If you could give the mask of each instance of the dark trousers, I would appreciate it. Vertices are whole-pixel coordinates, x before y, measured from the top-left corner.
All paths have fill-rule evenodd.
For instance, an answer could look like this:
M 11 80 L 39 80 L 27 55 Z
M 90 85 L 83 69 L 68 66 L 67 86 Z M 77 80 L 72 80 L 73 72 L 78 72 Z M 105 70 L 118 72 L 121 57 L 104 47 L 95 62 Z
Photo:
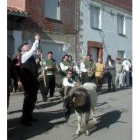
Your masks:
M 18 87 L 17 81 L 18 82 L 17 78 L 14 78 L 14 87 L 15 93 L 17 91 Z
M 64 95 L 66 96 L 72 87 L 68 86 L 65 86 L 64 89 Z
M 97 91 L 101 91 L 102 89 L 102 85 L 103 81 L 102 78 L 98 77 L 96 77 L 96 79 Z
M 45 94 L 47 97 L 49 90 L 50 92 L 50 97 L 53 97 L 55 89 L 55 75 L 47 75 L 46 78 L 46 90 Z
M 14 88 L 15 92 L 16 92 L 18 88 L 18 83 L 17 85 L 18 81 L 18 80 L 15 76 L 14 78 Z M 20 66 L 15 66 L 15 68 L 16 72 L 19 77 L 21 76 L 21 70 Z
M 68 86 L 65 86 L 64 89 L 64 96 L 67 96 L 69 91 L 70 91 L 72 87 Z M 63 107 L 65 110 L 68 103 L 68 100 L 65 100 L 63 103 Z
M 37 98 L 38 87 L 38 83 L 37 76 L 29 75 L 24 75 L 23 73 L 22 78 L 22 82 L 24 89 L 24 98 L 22 115 L 22 119 L 27 120 L 31 118 L 32 118 L 32 114 L 34 109 Z
M 115 75 L 113 75 L 109 72 L 107 73 L 108 81 L 108 88 L 109 92 L 111 89 L 111 85 L 112 83 L 113 90 L 114 92 L 115 88 Z
M 41 81 L 39 81 L 39 85 L 41 94 L 43 99 L 43 101 L 47 101 L 47 93 L 48 95 L 46 88 L 46 87 L 43 80 Z
M 92 82 L 92 77 L 88 76 L 88 73 L 86 72 L 82 72 L 81 74 L 81 78 L 82 84 L 86 83 L 87 82 Z
M 132 72 L 129 72 L 129 78 L 130 86 L 132 86 Z
M 9 106 L 10 93 L 10 89 L 8 83 L 7 86 L 7 110 Z

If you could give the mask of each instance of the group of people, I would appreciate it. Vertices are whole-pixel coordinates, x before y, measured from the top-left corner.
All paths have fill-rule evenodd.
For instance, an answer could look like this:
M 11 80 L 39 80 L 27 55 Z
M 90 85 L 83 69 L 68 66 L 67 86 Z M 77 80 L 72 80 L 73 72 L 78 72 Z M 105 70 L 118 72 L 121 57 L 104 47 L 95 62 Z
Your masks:
M 14 75 L 14 79 L 15 91 L 17 90 L 17 87 L 24 90 L 24 98 L 22 115 L 21 119 L 21 123 L 27 126 L 30 126 L 32 121 L 36 121 L 32 115 L 37 99 L 38 88 L 39 88 L 42 96 L 43 101 L 48 103 L 52 102 L 50 97 L 53 97 L 55 92 L 57 78 L 56 80 L 56 75 L 57 71 L 61 76 L 59 80 L 62 79 L 60 88 L 62 92 L 60 92 L 62 96 L 66 96 L 71 88 L 76 87 L 80 85 L 88 82 L 92 82 L 96 83 L 97 87 L 97 92 L 102 92 L 102 85 L 105 77 L 107 77 L 108 85 L 108 91 L 111 91 L 111 84 L 114 92 L 119 81 L 119 86 L 122 87 L 125 85 L 130 86 L 130 77 L 130 73 L 132 66 L 130 62 L 126 59 L 121 63 L 119 58 L 116 59 L 116 63 L 109 54 L 105 64 L 102 63 L 102 59 L 98 57 L 98 61 L 97 63 L 92 59 L 90 54 L 87 54 L 85 58 L 82 61 L 79 66 L 76 62 L 73 62 L 72 56 L 67 54 L 63 56 L 61 63 L 58 66 L 53 56 L 53 52 L 49 51 L 47 54 L 47 58 L 43 60 L 41 48 L 39 49 L 40 40 L 40 36 L 37 34 L 35 34 L 35 40 L 31 48 L 28 43 L 24 42 L 19 46 L 18 51 L 19 52 L 17 56 L 13 61 L 13 63 L 9 60 L 10 58 L 8 57 L 8 68 L 7 66 L 8 72 L 8 107 L 9 105 L 9 101 L 10 93 L 9 95 L 11 84 L 11 78 L 10 72 L 11 74 L 15 65 Z

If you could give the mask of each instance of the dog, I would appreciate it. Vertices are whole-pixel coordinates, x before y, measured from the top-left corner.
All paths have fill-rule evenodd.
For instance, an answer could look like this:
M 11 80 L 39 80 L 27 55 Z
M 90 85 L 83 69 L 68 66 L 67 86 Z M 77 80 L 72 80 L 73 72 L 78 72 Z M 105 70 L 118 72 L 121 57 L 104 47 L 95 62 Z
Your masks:
M 77 116 L 78 124 L 78 128 L 76 132 L 76 135 L 80 135 L 81 131 L 81 128 L 82 114 L 85 114 L 85 119 L 86 131 L 86 135 L 89 136 L 88 124 L 90 115 L 91 112 L 94 124 L 98 123 L 95 115 L 95 108 L 97 101 L 96 85 L 93 83 L 85 83 L 85 84 L 80 86 L 77 88 L 73 88 L 69 91 L 67 96 L 64 99 L 65 108 L 67 111 L 65 113 L 65 117 L 67 121 L 70 116 L 71 109 L 74 108 Z

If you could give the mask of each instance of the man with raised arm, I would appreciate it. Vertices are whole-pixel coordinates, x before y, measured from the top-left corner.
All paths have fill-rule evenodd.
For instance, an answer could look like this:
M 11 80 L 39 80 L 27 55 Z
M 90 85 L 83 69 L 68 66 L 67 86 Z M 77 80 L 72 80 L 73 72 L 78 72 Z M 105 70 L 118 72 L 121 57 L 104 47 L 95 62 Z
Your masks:
M 32 115 L 35 105 L 37 99 L 38 85 L 38 79 L 37 81 L 38 72 L 37 65 L 33 56 L 34 52 L 38 49 L 40 40 L 40 36 L 37 34 L 35 34 L 35 41 L 32 46 L 31 48 L 27 42 L 24 42 L 19 46 L 18 51 L 20 52 L 21 56 L 21 80 L 23 85 L 24 91 L 24 98 L 22 114 L 21 120 L 20 122 L 24 125 L 29 126 L 32 124 L 30 123 L 37 120 L 33 118 Z

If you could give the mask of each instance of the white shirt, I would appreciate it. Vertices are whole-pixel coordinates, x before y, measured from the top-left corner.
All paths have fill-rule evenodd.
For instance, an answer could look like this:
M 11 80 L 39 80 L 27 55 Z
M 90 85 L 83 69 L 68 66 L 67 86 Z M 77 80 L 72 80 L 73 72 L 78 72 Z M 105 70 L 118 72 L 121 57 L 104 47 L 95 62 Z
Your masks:
M 128 60 L 124 60 L 122 63 L 123 67 L 123 70 L 130 71 L 131 64 Z
M 83 72 L 87 72 L 87 68 L 86 70 L 84 62 L 81 62 L 80 67 L 80 71 Z
M 113 67 L 110 61 L 108 61 L 108 65 L 111 67 Z
M 61 61 L 60 66 L 61 70 L 64 71 L 68 70 L 69 67 L 64 65 Z
M 66 76 L 63 80 L 63 86 L 67 86 L 74 87 L 74 86 L 76 82 L 73 80 L 72 79 L 72 83 L 69 82 L 67 77 Z
M 32 47 L 29 51 L 20 53 L 22 54 L 21 59 L 21 63 L 25 63 L 34 53 L 35 51 L 39 46 L 39 40 L 35 40 L 35 42 L 34 42 Z
M 79 68 L 76 64 L 74 67 L 73 65 L 73 69 L 77 72 L 78 75 L 80 72 Z

